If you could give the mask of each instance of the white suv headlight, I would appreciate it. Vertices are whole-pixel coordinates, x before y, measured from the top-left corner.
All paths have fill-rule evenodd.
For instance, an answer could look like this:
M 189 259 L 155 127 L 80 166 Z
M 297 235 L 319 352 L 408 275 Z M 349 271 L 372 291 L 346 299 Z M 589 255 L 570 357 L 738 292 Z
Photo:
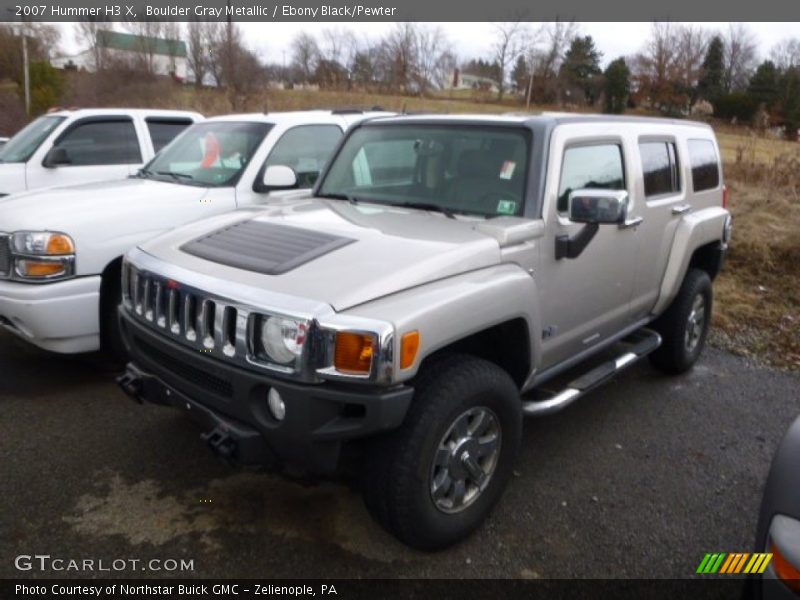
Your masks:
M 27 281 L 50 281 L 74 276 L 75 246 L 71 237 L 63 233 L 53 232 L 34 232 L 26 231 L 13 233 L 11 237 L 10 249 L 14 267 L 11 277 L 18 280 Z

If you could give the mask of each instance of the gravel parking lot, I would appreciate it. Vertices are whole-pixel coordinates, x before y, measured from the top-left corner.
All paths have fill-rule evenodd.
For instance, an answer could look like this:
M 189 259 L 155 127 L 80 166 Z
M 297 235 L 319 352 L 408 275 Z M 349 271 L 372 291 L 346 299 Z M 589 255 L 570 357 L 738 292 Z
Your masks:
M 761 490 L 773 451 L 800 406 L 800 376 L 755 367 L 727 353 L 710 348 L 690 375 L 669 379 L 643 363 L 560 414 L 526 424 L 523 447 L 514 480 L 488 523 L 465 543 L 432 556 L 408 550 L 372 523 L 357 493 L 340 484 L 303 485 L 264 473 L 229 469 L 206 451 L 194 425 L 169 409 L 133 404 L 114 386 L 114 373 L 85 358 L 63 358 L 38 351 L 4 333 L 0 337 L 0 577 L 42 576 L 14 569 L 14 557 L 20 554 L 46 554 L 63 558 L 126 559 L 193 559 L 193 577 L 524 577 L 690 577 L 706 552 L 748 550 L 752 542 Z M 164 576 L 170 573 L 123 571 L 118 576 Z

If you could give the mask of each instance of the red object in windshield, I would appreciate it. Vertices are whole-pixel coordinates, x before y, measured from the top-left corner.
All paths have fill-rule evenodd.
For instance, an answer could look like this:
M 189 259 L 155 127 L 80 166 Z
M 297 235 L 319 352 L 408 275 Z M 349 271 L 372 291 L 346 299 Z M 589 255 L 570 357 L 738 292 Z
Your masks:
M 205 138 L 205 154 L 201 162 L 200 167 L 204 169 L 207 169 L 214 165 L 220 158 L 220 146 L 219 141 L 213 133 L 208 133 Z

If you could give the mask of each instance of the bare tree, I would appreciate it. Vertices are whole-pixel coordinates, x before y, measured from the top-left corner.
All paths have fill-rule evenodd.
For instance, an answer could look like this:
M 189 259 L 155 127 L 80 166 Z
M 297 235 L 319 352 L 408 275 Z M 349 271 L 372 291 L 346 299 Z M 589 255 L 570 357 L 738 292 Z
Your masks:
M 521 21 L 512 21 L 510 22 L 503 22 L 494 24 L 495 33 L 492 45 L 492 58 L 497 63 L 499 72 L 498 91 L 498 100 L 502 101 L 504 97 L 507 73 L 512 63 L 516 60 L 522 49 L 522 38 L 524 29 Z
M 727 91 L 738 90 L 746 88 L 750 77 L 757 63 L 757 42 L 753 33 L 742 23 L 731 23 L 724 35 L 724 55 L 725 61 L 724 84 Z
M 101 71 L 104 67 L 104 52 L 98 40 L 98 33 L 104 30 L 108 30 L 112 28 L 112 24 L 101 18 L 95 18 L 93 17 L 80 20 L 75 25 L 75 36 L 78 42 L 83 44 L 90 51 L 92 55 L 93 66 L 95 71 Z
M 710 36 L 709 32 L 701 27 L 693 25 L 686 25 L 678 28 L 677 34 L 678 42 L 677 55 L 675 61 L 676 75 L 683 85 L 688 88 L 695 88 L 701 75 L 702 65 Z
M 156 62 L 156 58 L 158 51 L 159 40 L 164 38 L 167 24 L 164 21 L 152 20 L 146 21 L 130 21 L 125 24 L 126 28 L 133 34 L 137 36 L 136 47 L 136 51 L 137 57 L 135 67 L 140 69 L 149 75 L 153 75 L 157 73 Z
M 210 71 L 210 65 L 212 49 L 212 30 L 213 24 L 208 22 L 192 21 L 187 24 L 187 39 L 188 51 L 187 58 L 188 66 L 193 74 L 196 88 L 202 86 L 206 76 Z
M 450 43 L 441 27 L 427 27 L 417 24 L 414 28 L 414 50 L 415 66 L 414 70 L 416 82 L 420 92 L 424 93 L 431 87 L 442 87 L 449 75 L 453 71 L 456 60 L 451 48 Z
M 800 66 L 800 39 L 796 38 L 787 38 L 774 45 L 770 53 L 771 60 L 779 69 L 784 70 Z
M 377 53 L 377 66 L 382 80 L 394 91 L 407 92 L 411 90 L 414 80 L 416 64 L 416 29 L 412 23 L 398 23 L 382 40 Z
M 300 73 L 304 82 L 308 83 L 312 80 L 320 54 L 318 45 L 314 37 L 306 32 L 301 32 L 294 37 L 291 43 L 291 48 L 292 64 Z
M 556 100 L 558 96 L 558 84 L 557 77 L 566 52 L 573 39 L 578 33 L 578 28 L 576 22 L 555 22 L 542 25 L 526 33 L 524 54 L 530 69 L 528 89 L 528 105 L 535 94 L 537 101 L 548 102 Z

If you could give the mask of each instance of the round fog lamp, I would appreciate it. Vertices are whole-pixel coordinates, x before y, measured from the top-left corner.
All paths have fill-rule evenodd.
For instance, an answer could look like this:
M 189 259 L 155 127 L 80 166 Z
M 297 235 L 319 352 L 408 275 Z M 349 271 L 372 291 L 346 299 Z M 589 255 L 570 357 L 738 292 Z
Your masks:
M 285 417 L 286 411 L 285 404 L 276 388 L 271 388 L 268 394 L 268 403 L 269 409 L 273 417 L 278 421 L 282 421 Z

